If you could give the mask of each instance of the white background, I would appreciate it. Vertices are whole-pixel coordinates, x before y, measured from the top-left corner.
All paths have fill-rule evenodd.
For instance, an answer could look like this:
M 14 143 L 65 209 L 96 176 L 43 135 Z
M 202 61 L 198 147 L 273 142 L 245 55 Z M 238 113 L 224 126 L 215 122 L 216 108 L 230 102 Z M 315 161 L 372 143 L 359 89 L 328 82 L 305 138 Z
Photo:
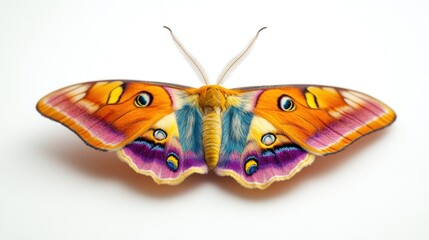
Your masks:
M 0 0 L 1 157 L 0 162 L 0 239 L 7 239 L 245 239 L 413 239 L 429 239 L 429 160 L 426 154 L 428 146 L 429 16 L 429 1 L 406 0 L 322 1 L 315 0 L 291 1 L 166 1 L 11 1 Z M 114 153 L 103 153 L 90 148 L 66 128 L 42 117 L 35 111 L 35 104 L 42 96 L 58 88 L 83 81 L 118 78 L 148 80 L 175 83 L 197 87 L 202 84 L 177 49 L 163 25 L 170 26 L 192 54 L 202 63 L 213 82 L 226 63 L 246 45 L 260 27 L 266 26 L 248 57 L 230 75 L 225 87 L 276 84 L 321 84 L 350 88 L 375 96 L 390 105 L 398 114 L 398 119 L 391 127 L 366 137 L 339 154 L 321 158 L 289 181 L 274 184 L 265 191 L 244 189 L 230 178 L 221 178 L 214 175 L 192 176 L 181 185 L 173 187 L 156 185 L 151 178 L 139 175 L 117 159 Z

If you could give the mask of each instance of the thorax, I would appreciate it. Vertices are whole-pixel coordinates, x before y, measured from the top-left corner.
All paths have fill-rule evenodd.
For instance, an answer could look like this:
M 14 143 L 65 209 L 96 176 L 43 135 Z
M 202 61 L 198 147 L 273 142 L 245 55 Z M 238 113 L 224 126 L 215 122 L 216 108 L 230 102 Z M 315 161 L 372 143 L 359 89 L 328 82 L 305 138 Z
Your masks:
M 216 112 L 220 114 L 229 106 L 228 96 L 232 95 L 233 91 L 227 89 L 219 85 L 207 85 L 195 90 L 198 95 L 198 103 L 200 110 L 204 113 L 210 112 L 214 110 Z

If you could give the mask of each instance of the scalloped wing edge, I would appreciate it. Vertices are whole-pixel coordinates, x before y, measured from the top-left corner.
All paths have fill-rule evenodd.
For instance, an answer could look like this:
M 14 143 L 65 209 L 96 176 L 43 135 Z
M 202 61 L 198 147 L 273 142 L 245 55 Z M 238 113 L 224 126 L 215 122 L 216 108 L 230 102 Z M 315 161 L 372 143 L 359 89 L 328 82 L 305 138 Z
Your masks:
M 231 177 L 244 187 L 251 189 L 258 189 L 263 190 L 267 188 L 272 184 L 279 181 L 289 180 L 290 179 L 304 168 L 311 165 L 314 161 L 316 156 L 312 154 L 308 154 L 306 158 L 299 163 L 288 175 L 281 176 L 277 175 L 272 177 L 267 181 L 261 184 L 262 183 L 250 183 L 246 181 L 238 174 L 235 171 L 231 170 L 227 170 L 215 169 L 216 174 L 220 176 L 227 176 Z
M 151 170 L 147 170 L 139 169 L 136 165 L 132 160 L 132 159 L 128 157 L 121 150 L 117 152 L 117 154 L 118 158 L 129 165 L 134 171 L 140 174 L 151 177 L 157 184 L 177 185 L 183 182 L 186 178 L 195 173 L 202 174 L 207 174 L 208 172 L 208 168 L 193 167 L 188 169 L 181 174 L 178 178 L 168 178 L 164 179 L 162 178 L 158 178 L 155 173 Z

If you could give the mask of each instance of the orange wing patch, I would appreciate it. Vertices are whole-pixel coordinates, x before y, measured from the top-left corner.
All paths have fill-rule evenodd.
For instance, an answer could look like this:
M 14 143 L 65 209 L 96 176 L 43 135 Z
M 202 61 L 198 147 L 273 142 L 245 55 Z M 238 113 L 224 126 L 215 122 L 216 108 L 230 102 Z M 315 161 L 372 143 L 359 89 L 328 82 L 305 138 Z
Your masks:
M 38 104 L 37 108 L 41 114 L 63 124 L 75 132 L 88 144 L 96 148 L 107 150 L 113 150 L 121 148 L 147 130 L 152 125 L 163 117 L 173 112 L 172 102 L 168 93 L 163 87 L 139 82 L 113 81 L 98 82 L 86 83 L 74 85 L 54 92 L 41 99 Z M 143 107 L 139 107 L 135 105 L 135 99 L 142 92 L 147 92 L 151 99 L 150 105 Z
M 261 93 L 257 102 L 254 113 L 266 119 L 277 128 L 285 133 L 296 143 L 314 154 L 323 155 L 339 151 L 354 141 L 362 136 L 391 124 L 395 118 L 395 113 L 391 109 L 381 102 L 364 94 L 349 90 L 327 87 L 302 86 L 300 87 L 283 87 L 268 89 Z M 287 96 L 292 102 L 287 104 L 294 104 L 294 108 L 289 111 L 280 108 L 279 101 L 282 96 Z

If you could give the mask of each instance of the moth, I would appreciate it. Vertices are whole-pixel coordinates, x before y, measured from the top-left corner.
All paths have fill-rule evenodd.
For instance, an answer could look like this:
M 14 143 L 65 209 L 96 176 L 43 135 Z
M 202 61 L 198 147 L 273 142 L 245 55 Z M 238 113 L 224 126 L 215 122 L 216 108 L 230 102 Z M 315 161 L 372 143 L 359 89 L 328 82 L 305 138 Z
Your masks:
M 207 84 L 199 88 L 153 82 L 122 80 L 109 80 L 81 83 L 55 91 L 42 98 L 37 105 L 37 110 L 44 116 L 61 123 L 77 134 L 86 144 L 97 149 L 107 151 L 117 151 L 118 157 L 139 173 L 152 177 L 157 184 L 178 184 L 193 173 L 205 174 L 212 169 L 217 175 L 233 177 L 243 187 L 265 189 L 274 182 L 290 179 L 303 168 L 310 165 L 316 157 L 338 152 L 363 136 L 390 125 L 396 118 L 394 111 L 381 101 L 360 92 L 341 88 L 312 85 L 287 85 L 252 87 L 229 89 L 220 86 L 222 79 L 215 85 Z M 232 65 L 246 53 L 258 35 L 258 33 L 249 45 L 226 69 L 231 69 Z M 192 60 L 193 59 L 168 29 L 181 50 Z M 198 70 L 202 73 L 197 63 Z

